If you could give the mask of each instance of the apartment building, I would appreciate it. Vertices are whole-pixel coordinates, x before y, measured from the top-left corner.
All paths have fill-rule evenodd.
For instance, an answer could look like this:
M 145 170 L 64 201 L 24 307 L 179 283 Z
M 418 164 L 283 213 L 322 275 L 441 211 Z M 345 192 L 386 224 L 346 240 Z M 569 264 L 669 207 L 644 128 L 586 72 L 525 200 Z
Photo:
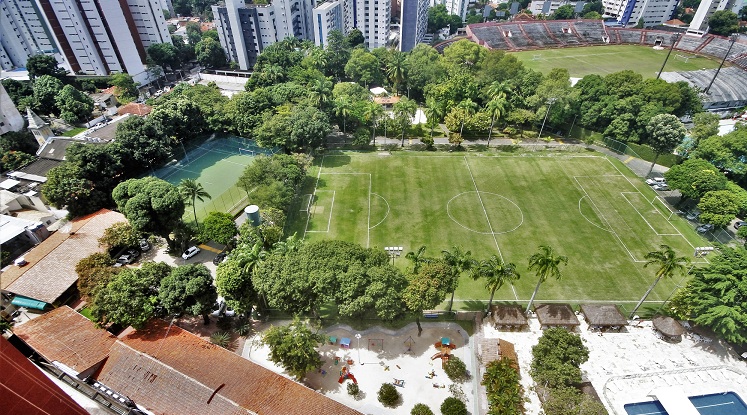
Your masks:
M 328 34 L 332 31 L 337 30 L 343 33 L 347 33 L 344 17 L 343 3 L 339 0 L 322 3 L 313 9 L 313 13 L 314 41 L 317 46 L 326 46 Z
M 448 13 L 460 16 L 462 21 L 466 20 L 467 8 L 470 0 L 430 0 L 430 7 L 435 7 L 436 5 L 443 4 L 446 8 Z
M 69 70 L 69 66 L 65 65 L 64 56 L 60 54 L 60 50 L 52 33 L 37 4 L 34 0 L 1 0 L 0 5 L 0 69 L 11 70 L 15 68 L 24 67 L 29 56 L 40 53 L 54 55 L 61 64 Z
M 398 49 L 403 52 L 407 52 L 413 49 L 417 43 L 421 41 L 427 32 L 428 18 L 429 0 L 401 0 L 401 10 L 400 19 L 401 29 Z
M 714 12 L 721 10 L 730 10 L 733 12 L 738 14 L 739 10 L 744 6 L 744 0 L 702 0 L 698 7 L 687 31 L 688 34 L 701 36 L 707 33 L 709 28 L 708 23 Z
M 604 17 L 614 17 L 621 26 L 633 26 L 642 21 L 644 28 L 661 24 L 673 18 L 679 0 L 603 0 Z

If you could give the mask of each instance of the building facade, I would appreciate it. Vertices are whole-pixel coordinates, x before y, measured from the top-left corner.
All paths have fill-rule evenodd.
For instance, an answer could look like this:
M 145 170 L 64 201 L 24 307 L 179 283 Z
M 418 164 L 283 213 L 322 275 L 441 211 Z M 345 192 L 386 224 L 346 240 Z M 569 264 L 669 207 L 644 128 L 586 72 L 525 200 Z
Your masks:
M 0 83 L 0 135 L 10 131 L 20 131 L 24 126 L 24 119 L 2 85 Z
M 352 0 L 353 23 L 353 27 L 358 28 L 362 33 L 365 40 L 365 46 L 369 49 L 373 49 L 386 46 L 389 34 L 389 26 L 391 15 L 391 0 Z
M 446 8 L 448 13 L 457 15 L 461 17 L 462 21 L 466 20 L 467 8 L 470 0 L 430 0 L 430 7 L 435 7 L 436 5 L 443 4 Z
M 25 66 L 28 57 L 40 53 L 54 55 L 65 68 L 64 61 L 54 37 L 35 0 L 1 0 L 0 5 L 0 69 L 9 70 Z
M 313 9 L 313 19 L 314 41 L 317 46 L 326 46 L 328 34 L 332 31 L 337 30 L 343 33 L 347 33 L 345 25 L 343 6 L 341 1 L 337 0 L 323 3 Z
M 662 24 L 667 21 L 672 19 L 676 11 L 679 0 L 603 0 L 604 16 L 616 18 L 617 22 L 623 26 L 636 26 L 641 20 L 644 27 L 649 27 Z
M 429 0 L 401 0 L 401 10 L 400 19 L 401 29 L 399 43 L 399 50 L 403 52 L 407 52 L 413 49 L 417 43 L 421 41 L 427 32 Z
M 707 33 L 709 28 L 709 21 L 714 12 L 721 10 L 730 10 L 733 12 L 738 14 L 740 9 L 744 6 L 744 0 L 702 0 L 695 13 L 688 29 L 686 33 L 701 36 Z

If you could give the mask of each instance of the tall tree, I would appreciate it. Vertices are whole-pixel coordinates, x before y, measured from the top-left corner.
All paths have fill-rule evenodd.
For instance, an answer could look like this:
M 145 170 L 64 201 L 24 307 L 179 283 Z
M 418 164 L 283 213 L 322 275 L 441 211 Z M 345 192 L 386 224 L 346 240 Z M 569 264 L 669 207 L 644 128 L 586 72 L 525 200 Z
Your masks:
M 558 280 L 561 278 L 561 272 L 559 266 L 562 264 L 567 265 L 568 260 L 567 256 L 557 255 L 552 247 L 545 245 L 539 245 L 539 251 L 529 257 L 529 265 L 528 269 L 535 272 L 538 278 L 537 284 L 534 290 L 527 307 L 527 314 L 530 310 L 541 284 L 546 281 L 548 277 L 553 277 Z
M 262 341 L 270 347 L 270 360 L 281 365 L 287 372 L 298 380 L 303 379 L 308 372 L 321 367 L 322 363 L 319 353 L 316 349 L 323 341 L 323 337 L 318 332 L 313 332 L 306 323 L 297 317 L 287 326 L 273 326 L 263 334 Z
M 43 114 L 50 114 L 55 108 L 55 98 L 63 87 L 62 82 L 58 79 L 49 75 L 42 75 L 33 82 L 33 94 L 36 105 L 35 109 Z
M 644 267 L 648 267 L 650 265 L 654 265 L 658 267 L 656 272 L 654 281 L 634 308 L 630 315 L 632 318 L 651 292 L 662 278 L 671 278 L 677 273 L 681 273 L 685 271 L 690 262 L 688 258 L 683 256 L 678 257 L 675 251 L 668 245 L 661 245 L 660 250 L 647 253 L 644 257 L 647 261 Z
M 718 10 L 713 13 L 708 21 L 710 32 L 717 35 L 728 36 L 733 33 L 737 33 L 739 30 L 739 18 L 736 13 L 735 13 L 730 10 Z
M 435 99 L 431 98 L 426 100 L 426 104 L 425 113 L 426 117 L 431 128 L 430 137 L 433 138 L 434 129 L 440 122 L 446 114 L 446 106 L 441 102 Z
M 227 64 L 227 59 L 224 51 L 219 42 L 218 42 L 213 39 L 208 37 L 199 41 L 195 46 L 196 58 L 200 64 L 208 68 L 218 68 L 223 67 Z
M 342 118 L 343 122 L 343 134 L 347 133 L 346 132 L 346 119 L 350 116 L 353 109 L 353 104 L 350 99 L 344 96 L 339 96 L 334 101 L 334 109 L 335 115 Z
M 406 254 L 405 258 L 411 261 L 413 265 L 413 273 L 417 274 L 421 265 L 427 262 L 427 257 L 425 256 L 425 252 L 427 248 L 424 244 L 415 251 L 411 251 Z
M 414 100 L 410 100 L 403 96 L 402 99 L 393 106 L 394 120 L 397 127 L 401 129 L 401 146 L 404 147 L 404 141 L 406 129 L 411 126 L 412 120 L 417 110 L 417 104 Z
M 94 102 L 88 95 L 81 92 L 71 85 L 65 85 L 55 97 L 55 103 L 60 112 L 60 117 L 67 122 L 72 124 L 87 118 L 93 110 Z
M 167 65 L 172 71 L 178 68 L 181 64 L 179 57 L 179 50 L 171 43 L 154 43 L 149 46 L 146 53 L 153 63 L 161 67 L 165 73 Z
M 31 56 L 28 58 L 25 66 L 28 72 L 29 78 L 33 81 L 39 77 L 46 75 L 54 77 L 59 79 L 63 77 L 67 74 L 67 71 L 59 67 L 57 61 L 53 56 L 40 54 Z
M 210 194 L 203 188 L 202 184 L 196 181 L 195 179 L 185 178 L 179 184 L 178 188 L 181 195 L 184 200 L 186 206 L 193 206 L 193 211 L 195 222 L 199 229 L 199 224 L 196 213 L 196 201 L 204 202 L 205 199 L 211 199 Z
M 115 73 L 110 76 L 110 81 L 111 85 L 115 86 L 115 94 L 119 102 L 126 104 L 138 98 L 138 85 L 129 74 L 123 73 Z
M 387 75 L 394 87 L 394 91 L 395 95 L 399 93 L 399 88 L 402 82 L 406 80 L 407 62 L 407 56 L 404 52 L 396 51 L 392 51 L 387 62 Z
M 376 146 L 376 126 L 378 125 L 379 121 L 384 114 L 384 110 L 382 106 L 373 102 L 367 102 L 365 107 L 363 116 L 367 123 L 370 123 L 372 130 L 372 137 L 373 145 Z
M 473 279 L 484 278 L 486 289 L 490 290 L 490 297 L 485 316 L 490 312 L 495 292 L 502 287 L 505 283 L 511 284 L 520 278 L 520 274 L 517 272 L 515 264 L 511 263 L 506 263 L 496 255 L 493 255 L 486 260 L 480 261 L 478 265 L 472 269 L 472 275 Z
M 406 306 L 409 310 L 415 314 L 419 337 L 422 332 L 422 328 L 420 324 L 420 319 L 424 310 L 429 310 L 434 308 L 440 304 L 449 290 L 449 282 L 452 277 L 452 268 L 442 260 L 435 260 L 424 264 L 420 269 L 418 273 L 411 276 L 409 282 L 402 295 Z
M 491 121 L 490 125 L 488 138 L 487 145 L 489 147 L 493 129 L 495 121 L 501 119 L 506 111 L 508 101 L 506 99 L 504 94 L 499 94 L 489 101 L 486 105 L 486 109 L 491 117 Z
M 681 143 L 686 133 L 686 129 L 680 120 L 675 115 L 669 114 L 661 114 L 653 117 L 646 126 L 646 130 L 648 134 L 648 143 L 654 151 L 655 155 L 650 168 L 649 173 L 650 174 L 660 154 L 668 153 L 672 151 L 677 145 Z
M 451 293 L 451 297 L 449 302 L 448 311 L 452 311 L 453 300 L 456 288 L 458 287 L 459 279 L 462 273 L 469 270 L 476 265 L 476 261 L 472 258 L 471 251 L 465 251 L 459 246 L 453 246 L 451 250 L 443 250 L 442 253 L 444 260 L 451 268 L 452 274 L 449 282 L 449 286 Z
M 209 315 L 217 299 L 216 289 L 213 283 L 213 278 L 210 271 L 203 264 L 191 264 L 180 266 L 172 270 L 169 275 L 161 280 L 158 295 L 160 301 L 169 314 L 177 314 L 186 313 L 197 316 L 202 316 L 205 325 L 210 324 Z
M 462 110 L 462 113 L 460 129 L 460 136 L 463 136 L 464 125 L 468 118 L 473 115 L 477 109 L 477 104 L 468 98 L 457 104 L 456 108 Z

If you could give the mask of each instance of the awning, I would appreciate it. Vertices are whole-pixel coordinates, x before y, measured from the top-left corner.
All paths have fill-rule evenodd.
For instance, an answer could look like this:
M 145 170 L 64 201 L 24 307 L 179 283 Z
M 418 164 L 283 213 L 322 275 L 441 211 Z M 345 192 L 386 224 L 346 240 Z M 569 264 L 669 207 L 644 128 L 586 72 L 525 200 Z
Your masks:
M 648 395 L 655 397 L 669 414 L 686 415 L 700 415 L 700 413 L 691 402 L 681 389 L 674 387 L 666 387 L 653 390 Z
M 16 295 L 10 304 L 20 307 L 33 308 L 33 309 L 44 310 L 48 304 L 42 301 L 37 300 L 27 297 Z

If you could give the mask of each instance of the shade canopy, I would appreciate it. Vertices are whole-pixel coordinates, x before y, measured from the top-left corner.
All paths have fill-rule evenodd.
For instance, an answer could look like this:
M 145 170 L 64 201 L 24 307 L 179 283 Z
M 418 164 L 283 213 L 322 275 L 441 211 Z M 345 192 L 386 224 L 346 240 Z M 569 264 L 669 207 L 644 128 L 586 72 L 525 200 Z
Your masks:
M 654 328 L 660 332 L 664 335 L 670 337 L 677 337 L 682 335 L 685 331 L 682 325 L 676 320 L 670 317 L 666 316 L 655 316 L 652 321 Z
M 490 310 L 494 324 L 498 326 L 524 326 L 528 325 L 528 321 L 521 307 L 519 306 L 493 305 Z
M 594 305 L 596 304 L 580 305 L 581 310 L 589 325 L 602 327 L 609 326 L 623 326 L 627 324 L 627 320 L 623 314 L 618 310 L 617 306 L 610 304 Z
M 579 321 L 570 305 L 566 304 L 541 304 L 534 308 L 541 326 L 576 326 L 581 325 Z
M 20 307 L 25 307 L 31 309 L 43 310 L 47 307 L 48 303 L 31 298 L 18 295 L 16 295 L 10 304 Z

